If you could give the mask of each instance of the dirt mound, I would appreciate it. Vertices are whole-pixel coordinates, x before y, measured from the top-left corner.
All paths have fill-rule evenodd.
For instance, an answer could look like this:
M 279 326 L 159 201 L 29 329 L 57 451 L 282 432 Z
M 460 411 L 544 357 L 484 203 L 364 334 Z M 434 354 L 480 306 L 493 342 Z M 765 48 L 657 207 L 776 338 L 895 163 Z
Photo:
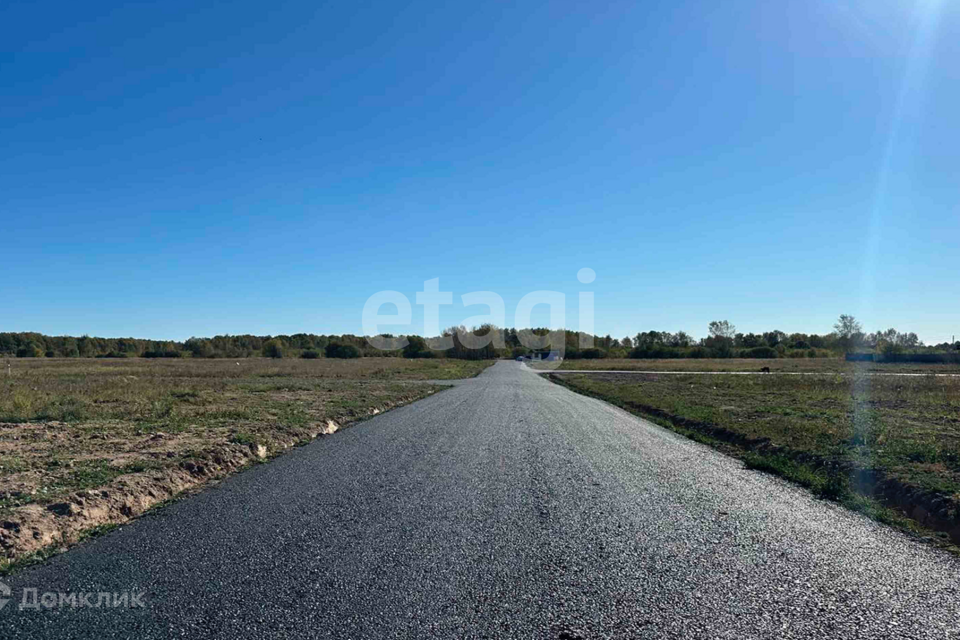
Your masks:
M 0 519 L 0 554 L 10 562 L 38 552 L 62 550 L 83 539 L 88 532 L 103 525 L 123 524 L 165 501 L 226 477 L 254 463 L 265 459 L 272 453 L 262 444 L 247 445 L 230 443 L 210 448 L 175 467 L 121 475 L 105 486 L 72 494 L 67 499 L 51 504 L 30 504 L 15 508 Z M 406 398 L 371 410 L 365 415 L 350 416 L 336 420 L 328 419 L 311 434 L 314 438 L 333 434 L 349 424 L 406 403 Z M 280 443 L 272 454 L 277 455 L 299 443 L 292 441 Z
M 266 450 L 262 446 L 255 448 L 238 445 L 228 445 L 205 452 L 195 461 L 184 462 L 180 467 L 123 475 L 99 489 L 77 492 L 64 501 L 46 505 L 31 504 L 17 508 L 0 522 L 0 549 L 7 558 L 19 558 L 52 547 L 65 547 L 80 540 L 85 532 L 103 525 L 123 523 L 143 513 L 155 505 L 191 489 L 221 478 L 266 456 Z

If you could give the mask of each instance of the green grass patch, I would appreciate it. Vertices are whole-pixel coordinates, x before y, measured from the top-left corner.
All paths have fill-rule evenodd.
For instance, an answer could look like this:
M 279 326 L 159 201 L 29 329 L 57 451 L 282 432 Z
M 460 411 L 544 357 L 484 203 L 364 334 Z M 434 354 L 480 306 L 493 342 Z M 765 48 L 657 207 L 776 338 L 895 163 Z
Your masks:
M 258 443 L 257 438 L 252 434 L 244 432 L 240 432 L 230 436 L 229 442 L 236 444 L 247 446 L 256 446 Z

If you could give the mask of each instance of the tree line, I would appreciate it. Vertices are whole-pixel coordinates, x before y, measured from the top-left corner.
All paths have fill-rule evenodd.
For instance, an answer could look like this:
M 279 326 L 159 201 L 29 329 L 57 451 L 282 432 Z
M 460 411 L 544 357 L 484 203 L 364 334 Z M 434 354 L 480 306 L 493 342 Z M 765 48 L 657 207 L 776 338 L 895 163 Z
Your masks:
M 868 353 L 892 357 L 900 355 L 960 352 L 960 342 L 927 346 L 913 333 L 890 329 L 867 333 L 852 315 L 840 315 L 833 332 L 826 334 L 787 333 L 777 330 L 759 333 L 741 333 L 727 320 L 714 321 L 708 324 L 706 338 L 696 339 L 685 332 L 645 331 L 620 338 L 587 334 L 570 330 L 500 328 L 492 325 L 470 328 L 452 326 L 436 337 L 380 335 L 374 339 L 350 334 L 338 335 L 299 334 L 274 336 L 220 335 L 211 338 L 193 337 L 182 342 L 127 338 L 48 336 L 35 332 L 0 333 L 0 355 L 20 357 L 169 358 L 189 357 L 202 358 L 288 357 L 321 358 L 389 357 L 482 359 L 527 356 L 536 352 L 559 351 L 558 344 L 548 344 L 548 337 L 564 340 L 563 356 L 570 359 L 621 358 L 787 358 L 839 357 L 845 354 Z

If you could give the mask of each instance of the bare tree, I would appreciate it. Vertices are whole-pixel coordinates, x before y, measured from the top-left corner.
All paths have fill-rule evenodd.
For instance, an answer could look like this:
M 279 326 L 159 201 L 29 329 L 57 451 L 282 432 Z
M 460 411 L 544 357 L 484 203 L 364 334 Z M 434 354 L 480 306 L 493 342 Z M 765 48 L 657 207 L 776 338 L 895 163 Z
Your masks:
M 728 339 L 732 340 L 736 335 L 736 327 L 727 320 L 721 321 L 712 321 L 709 325 L 709 333 L 711 337 L 718 338 Z
M 863 340 L 864 336 L 862 326 L 852 315 L 842 314 L 834 326 L 838 337 L 838 342 L 845 352 L 849 353 L 855 349 Z
M 851 338 L 857 334 L 863 332 L 862 326 L 852 315 L 842 314 L 838 320 L 834 327 L 839 337 L 844 338 Z

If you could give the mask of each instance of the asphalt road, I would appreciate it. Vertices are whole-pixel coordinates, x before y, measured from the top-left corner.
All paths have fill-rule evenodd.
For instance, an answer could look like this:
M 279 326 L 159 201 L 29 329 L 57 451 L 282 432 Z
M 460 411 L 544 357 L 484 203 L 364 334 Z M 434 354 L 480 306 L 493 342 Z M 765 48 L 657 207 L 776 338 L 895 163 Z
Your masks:
M 561 388 L 514 362 L 501 362 L 471 381 L 297 449 L 7 580 L 13 599 L 0 613 L 0 638 L 577 638 L 940 638 L 960 636 L 960 561 L 842 509 L 612 407 Z M 143 607 L 18 609 L 24 587 L 44 592 L 142 592 Z

